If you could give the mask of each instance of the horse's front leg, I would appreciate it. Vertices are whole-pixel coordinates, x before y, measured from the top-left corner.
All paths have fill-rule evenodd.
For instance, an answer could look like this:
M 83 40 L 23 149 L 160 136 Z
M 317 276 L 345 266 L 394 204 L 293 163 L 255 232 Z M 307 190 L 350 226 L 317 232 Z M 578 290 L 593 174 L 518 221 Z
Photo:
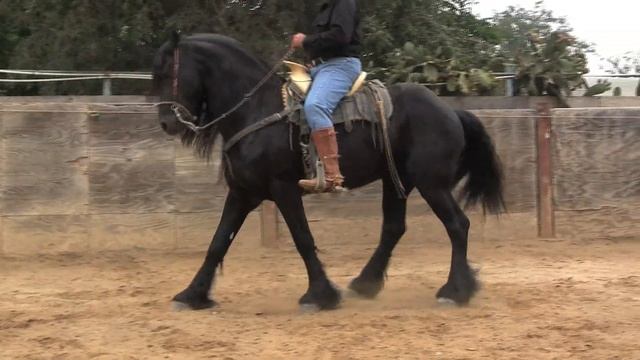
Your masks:
M 204 309 L 213 307 L 216 303 L 209 297 L 209 292 L 215 276 L 215 272 L 217 267 L 223 259 L 248 214 L 259 205 L 261 199 L 252 197 L 242 192 L 232 189 L 228 193 L 219 225 L 211 242 L 203 264 L 187 288 L 178 294 L 172 299 L 179 309 L 185 307 L 194 310 Z
M 311 305 L 323 310 L 335 309 L 339 304 L 341 298 L 338 290 L 331 284 L 317 255 L 316 248 L 313 237 L 309 228 L 302 201 L 302 190 L 294 183 L 286 183 L 277 181 L 273 183 L 271 188 L 274 199 L 288 226 L 293 238 L 295 245 L 305 264 L 308 275 L 309 285 L 307 292 L 300 298 L 299 303 L 303 306 Z

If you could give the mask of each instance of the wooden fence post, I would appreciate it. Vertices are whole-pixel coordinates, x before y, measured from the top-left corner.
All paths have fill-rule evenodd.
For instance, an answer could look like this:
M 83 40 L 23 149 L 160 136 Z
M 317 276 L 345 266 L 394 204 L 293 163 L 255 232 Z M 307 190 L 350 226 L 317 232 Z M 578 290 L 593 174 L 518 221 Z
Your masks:
M 277 247 L 278 243 L 278 222 L 277 217 L 278 211 L 276 206 L 274 202 L 268 201 L 263 201 L 261 208 L 261 240 L 262 246 L 269 247 Z
M 112 94 L 112 82 L 111 78 L 105 78 L 107 79 L 103 79 L 103 83 L 102 94 L 104 96 L 111 96 Z
M 537 148 L 537 173 L 538 195 L 538 231 L 539 237 L 546 238 L 551 238 L 555 237 L 555 216 L 553 186 L 552 141 L 552 126 L 551 107 L 549 103 L 545 102 L 543 103 L 538 103 L 536 108 L 537 114 L 536 126 Z
M 505 96 L 516 96 L 515 81 L 515 77 L 510 77 L 512 78 L 507 78 L 505 81 Z M 509 74 L 514 74 L 517 72 L 517 68 L 516 64 L 505 64 L 505 73 L 509 75 L 507 76 L 513 76 Z

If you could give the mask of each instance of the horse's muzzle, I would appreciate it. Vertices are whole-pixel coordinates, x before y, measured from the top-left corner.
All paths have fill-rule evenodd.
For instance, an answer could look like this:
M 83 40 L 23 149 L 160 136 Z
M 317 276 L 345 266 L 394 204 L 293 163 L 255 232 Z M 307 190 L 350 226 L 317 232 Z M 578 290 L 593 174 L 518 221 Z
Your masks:
M 180 132 L 181 128 L 181 127 L 175 119 L 161 119 L 160 121 L 160 125 L 163 131 L 168 134 L 174 136 L 172 135 L 176 135 Z

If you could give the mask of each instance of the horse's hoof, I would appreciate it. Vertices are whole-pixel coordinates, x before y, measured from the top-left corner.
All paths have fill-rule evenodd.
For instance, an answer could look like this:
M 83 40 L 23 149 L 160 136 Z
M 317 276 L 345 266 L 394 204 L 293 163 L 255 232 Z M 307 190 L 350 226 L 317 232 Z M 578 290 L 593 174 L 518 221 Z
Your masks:
M 447 307 L 457 307 L 458 305 L 459 304 L 455 301 L 451 299 L 442 297 L 436 298 L 439 305 Z
M 384 287 L 384 281 L 374 281 L 364 280 L 358 277 L 351 281 L 348 288 L 355 294 L 359 297 L 368 299 L 372 299 L 376 297 Z
M 437 293 L 436 297 L 439 303 L 448 302 L 452 302 L 459 306 L 463 306 L 467 305 L 474 294 L 476 290 L 476 283 L 474 282 L 469 286 L 465 288 L 461 286 L 457 286 L 450 283 L 445 284 Z
M 206 296 L 194 296 L 188 289 L 183 291 L 177 295 L 172 299 L 172 309 L 176 311 L 193 310 L 200 310 L 209 309 L 217 306 L 217 303 Z
M 192 311 L 203 310 L 213 308 L 217 306 L 217 304 L 215 301 L 207 299 L 206 301 L 203 301 L 196 304 L 190 304 L 179 301 L 173 300 L 171 303 L 171 309 L 176 312 L 188 311 Z
M 175 312 L 180 312 L 192 310 L 190 306 L 184 303 L 176 301 L 171 301 L 171 310 Z
M 311 314 L 320 312 L 322 309 L 316 304 L 300 304 L 300 312 L 304 314 Z
M 299 303 L 301 307 L 305 306 L 314 306 L 321 310 L 330 310 L 335 309 L 339 306 L 341 299 L 341 294 L 328 280 L 325 284 L 311 288 L 300 298 Z
M 478 290 L 480 285 L 476 278 L 477 270 L 472 269 L 467 263 L 453 267 L 452 268 L 452 272 L 447 282 L 439 290 L 436 295 L 438 299 L 442 298 L 452 300 L 459 306 L 463 306 L 467 305 Z

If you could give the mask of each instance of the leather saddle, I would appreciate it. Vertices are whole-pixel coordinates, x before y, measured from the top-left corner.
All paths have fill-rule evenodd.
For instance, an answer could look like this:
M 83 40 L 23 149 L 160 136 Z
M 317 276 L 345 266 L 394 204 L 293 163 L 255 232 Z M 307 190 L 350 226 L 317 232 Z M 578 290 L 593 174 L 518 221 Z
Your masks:
M 283 63 L 289 68 L 290 76 L 289 76 L 292 86 L 294 86 L 300 95 L 306 96 L 312 84 L 312 79 L 310 75 L 309 70 L 306 66 L 294 62 L 284 61 Z M 351 89 L 347 95 L 349 97 L 354 95 L 364 87 L 367 77 L 367 72 L 361 72 L 357 79 L 354 82 Z
M 347 95 L 343 98 L 334 111 L 332 118 L 334 124 L 345 123 L 345 129 L 350 132 L 355 121 L 365 121 L 377 124 L 382 117 L 389 119 L 393 110 L 391 99 L 386 87 L 378 80 L 367 80 L 367 72 L 361 72 Z M 302 104 L 312 84 L 312 79 L 306 66 L 290 61 L 282 62 L 289 68 L 289 72 L 286 83 L 283 85 L 282 92 L 283 103 L 285 108 L 293 108 Z M 299 109 L 288 117 L 290 122 L 300 127 L 303 135 L 309 132 L 303 109 Z M 383 109 L 379 109 L 379 103 Z

